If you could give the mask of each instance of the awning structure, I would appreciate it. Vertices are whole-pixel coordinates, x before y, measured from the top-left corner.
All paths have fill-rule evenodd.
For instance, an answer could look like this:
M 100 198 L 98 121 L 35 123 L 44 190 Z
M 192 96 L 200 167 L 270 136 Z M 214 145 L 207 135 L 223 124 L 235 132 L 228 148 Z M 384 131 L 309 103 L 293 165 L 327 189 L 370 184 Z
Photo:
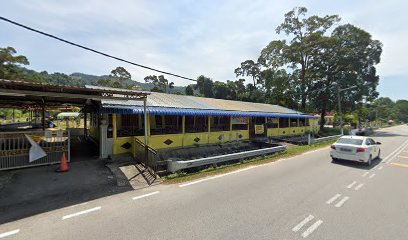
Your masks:
M 269 117 L 296 118 L 316 118 L 318 117 L 308 115 L 296 114 L 273 113 L 263 112 L 239 111 L 210 110 L 197 109 L 177 108 L 151 107 L 147 107 L 147 113 L 155 115 L 176 115 L 180 116 L 184 115 L 189 116 L 225 116 L 248 117 Z M 143 107 L 137 106 L 110 106 L 106 105 L 101 108 L 101 113 L 131 114 L 144 114 L 144 110 Z
M 59 113 L 57 116 L 57 118 L 73 117 L 78 117 L 82 114 L 79 112 L 61 112 L 63 113 Z

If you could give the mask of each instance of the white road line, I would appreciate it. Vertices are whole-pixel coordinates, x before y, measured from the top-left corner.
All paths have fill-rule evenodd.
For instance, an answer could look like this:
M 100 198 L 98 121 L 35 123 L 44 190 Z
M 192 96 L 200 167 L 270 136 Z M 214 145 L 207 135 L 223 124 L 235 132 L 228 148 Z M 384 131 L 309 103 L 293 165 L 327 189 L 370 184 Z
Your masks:
M 352 183 L 347 186 L 348 189 L 349 187 L 349 189 L 353 187 L 353 186 L 358 182 L 354 181 Z
M 383 166 L 381 166 L 377 169 L 380 170 L 384 169 L 383 168 Z
M 337 194 L 335 195 L 325 203 L 330 204 L 332 203 L 336 200 L 341 196 L 341 194 Z
M 180 184 L 179 187 L 184 187 L 192 185 L 203 182 L 210 180 L 211 180 L 223 177 L 234 174 L 245 171 L 258 167 L 262 166 L 263 165 L 255 165 L 257 166 L 253 166 L 243 169 L 242 169 L 235 171 L 219 175 L 218 175 L 211 177 L 206 178 L 191 182 L 183 184 Z
M 136 200 L 150 196 L 160 193 L 159 191 L 154 191 L 156 192 L 153 192 L 146 194 L 131 198 L 134 200 Z
M 319 220 L 317 221 L 312 225 L 304 232 L 302 233 L 302 237 L 305 238 L 307 237 L 320 226 L 323 222 L 322 220 Z
M 63 216 L 62 219 L 63 220 L 71 218 L 77 216 L 91 212 L 100 210 L 101 208 L 101 206 L 99 206 L 94 208 L 93 208 L 82 211 L 75 213 Z
M 355 187 L 355 190 L 359 190 L 364 184 L 363 183 L 359 184 L 359 185 Z
M 372 170 L 372 171 L 377 169 L 378 166 L 376 166 L 370 170 Z
M 370 172 L 368 171 L 366 172 L 362 175 L 363 177 L 367 176 Z
M 399 152 L 403 151 L 407 145 L 408 144 L 408 140 L 406 140 L 406 141 L 391 153 L 386 157 L 385 157 L 383 161 L 388 163 L 389 162 L 397 155 L 399 154 Z
M 293 228 L 292 227 L 292 231 L 297 232 L 299 230 L 306 224 L 313 219 L 314 219 L 314 216 L 312 215 L 310 215 L 307 217 Z
M 344 197 L 342 197 L 344 198 L 340 200 L 335 206 L 335 207 L 339 208 L 340 207 L 348 200 L 349 200 L 350 197 L 346 196 Z
M 369 176 L 370 179 L 374 177 L 376 175 L 374 173 Z
M 0 234 L 0 238 L 2 238 L 12 235 L 19 233 L 20 229 L 17 229 L 3 233 Z

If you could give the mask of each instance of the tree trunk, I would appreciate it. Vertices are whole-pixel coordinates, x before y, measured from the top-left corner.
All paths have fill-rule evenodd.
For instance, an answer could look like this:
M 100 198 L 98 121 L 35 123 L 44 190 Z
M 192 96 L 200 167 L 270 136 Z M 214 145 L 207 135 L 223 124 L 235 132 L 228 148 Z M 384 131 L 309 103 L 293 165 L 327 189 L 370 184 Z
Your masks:
M 305 111 L 306 109 L 306 101 L 307 97 L 306 88 L 306 78 L 305 80 L 306 71 L 305 67 L 302 63 L 301 76 L 300 75 L 301 83 L 301 107 L 302 111 Z
M 326 109 L 326 105 L 327 101 L 325 99 L 322 104 L 321 113 L 320 125 L 320 129 L 321 131 L 324 127 L 325 121 Z

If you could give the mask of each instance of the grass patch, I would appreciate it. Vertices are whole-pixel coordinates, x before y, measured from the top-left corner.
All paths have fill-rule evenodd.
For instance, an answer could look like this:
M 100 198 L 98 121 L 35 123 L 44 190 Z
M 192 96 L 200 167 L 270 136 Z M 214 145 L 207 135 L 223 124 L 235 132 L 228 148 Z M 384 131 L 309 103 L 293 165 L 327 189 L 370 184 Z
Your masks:
M 296 146 L 291 146 L 285 151 L 263 157 L 259 157 L 244 161 L 233 164 L 225 165 L 220 166 L 216 168 L 212 167 L 199 171 L 191 173 L 187 173 L 183 171 L 176 172 L 165 177 L 163 183 L 166 184 L 173 184 L 185 182 L 211 176 L 230 172 L 235 171 L 239 169 L 244 168 L 251 166 L 264 164 L 277 161 L 281 159 L 296 156 L 309 151 L 320 148 L 328 146 L 335 142 L 337 140 L 332 140 L 328 141 L 322 142 L 310 145 Z

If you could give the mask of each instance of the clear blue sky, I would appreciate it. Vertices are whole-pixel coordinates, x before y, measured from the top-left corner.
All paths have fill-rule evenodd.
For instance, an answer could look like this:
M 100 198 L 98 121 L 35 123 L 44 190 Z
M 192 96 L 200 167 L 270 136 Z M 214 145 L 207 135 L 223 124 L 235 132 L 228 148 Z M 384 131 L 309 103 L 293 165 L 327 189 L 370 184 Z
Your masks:
M 407 1 L 386 0 L 376 1 L 361 0 L 325 1 L 299 1 L 295 0 L 277 1 L 238 0 L 210 1 L 177 0 L 171 1 L 162 0 L 150 1 L 135 0 L 115 1 L 88 0 L 34 1 L 1 1 L 0 15 L 76 42 L 146 65 L 194 78 L 202 74 L 212 77 L 215 81 L 235 80 L 234 70 L 243 61 L 249 59 L 257 59 L 261 50 L 268 42 L 280 38 L 274 31 L 277 25 L 282 22 L 284 13 L 297 6 L 306 6 L 312 15 L 340 14 L 343 23 L 351 23 L 369 32 L 384 44 L 382 60 L 378 67 L 378 72 L 381 78 L 379 88 L 380 95 L 395 99 L 408 99 L 408 61 L 404 60 L 408 53 L 408 46 L 405 42 L 408 37 L 408 26 Z M 107 74 L 118 65 L 123 66 L 131 72 L 133 79 L 140 81 L 147 75 L 155 73 L 111 60 L 64 44 L 16 27 L 4 22 L 0 22 L 0 47 L 13 46 L 30 60 L 30 68 L 52 72 L 62 72 L 66 73 L 79 72 L 98 75 Z M 178 85 L 186 85 L 191 82 L 175 78 L 167 77 Z

